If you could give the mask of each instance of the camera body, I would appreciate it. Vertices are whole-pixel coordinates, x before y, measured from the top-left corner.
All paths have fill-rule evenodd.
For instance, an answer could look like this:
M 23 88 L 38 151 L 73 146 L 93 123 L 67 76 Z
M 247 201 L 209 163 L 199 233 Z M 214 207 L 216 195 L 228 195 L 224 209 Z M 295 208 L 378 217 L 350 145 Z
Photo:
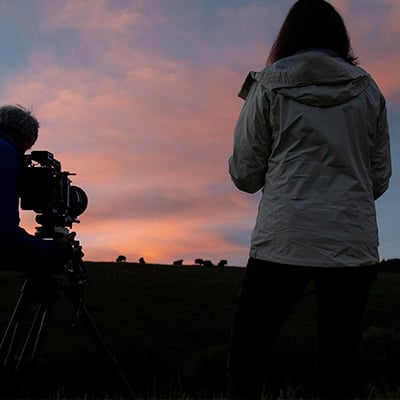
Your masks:
M 51 152 L 47 151 L 32 151 L 31 153 L 24 156 L 24 164 L 21 182 L 20 193 L 20 205 L 22 210 L 32 210 L 37 213 L 36 220 L 41 226 L 36 228 L 39 235 L 43 237 L 56 237 L 56 231 L 63 231 L 68 227 L 72 227 L 72 223 L 80 223 L 76 218 L 86 210 L 88 203 L 88 199 L 86 194 L 81 188 L 71 185 L 70 176 L 75 174 L 62 170 L 60 161 L 56 160 Z

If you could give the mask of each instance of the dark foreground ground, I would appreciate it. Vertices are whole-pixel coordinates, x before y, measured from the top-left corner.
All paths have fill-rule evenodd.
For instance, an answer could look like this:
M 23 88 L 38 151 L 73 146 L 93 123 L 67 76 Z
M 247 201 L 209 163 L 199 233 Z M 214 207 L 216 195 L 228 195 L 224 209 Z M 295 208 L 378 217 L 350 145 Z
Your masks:
M 86 290 L 85 303 L 102 337 L 120 365 L 121 369 L 139 398 L 223 398 L 226 353 L 232 319 L 244 272 L 244 268 L 222 267 L 172 266 L 142 265 L 126 263 L 86 263 L 89 272 L 90 282 Z M 127 398 L 123 386 L 113 378 L 114 369 L 107 366 L 101 349 L 82 325 L 70 328 L 73 309 L 61 291 L 37 362 L 27 376 L 25 393 L 28 398 Z M 396 272 L 383 272 L 373 289 L 367 312 L 366 329 L 363 344 L 363 367 L 373 390 L 382 397 L 395 393 L 400 385 L 400 298 L 399 294 L 400 274 Z M 287 385 L 301 397 L 303 393 L 302 385 L 305 381 L 305 391 L 312 375 L 315 331 L 315 316 L 314 299 L 311 286 L 309 293 L 298 305 L 283 334 L 277 353 L 273 390 L 279 391 Z M 0 305 L 0 335 L 3 332 L 14 307 L 23 278 L 13 272 L 0 272 L 0 283 L 2 298 Z

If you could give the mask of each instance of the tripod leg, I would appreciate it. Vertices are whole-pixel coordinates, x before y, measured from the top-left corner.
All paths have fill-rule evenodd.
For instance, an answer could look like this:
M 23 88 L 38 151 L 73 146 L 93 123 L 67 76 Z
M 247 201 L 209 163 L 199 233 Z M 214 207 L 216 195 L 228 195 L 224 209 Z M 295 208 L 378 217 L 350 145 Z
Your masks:
M 17 302 L 10 319 L 7 327 L 1 341 L 0 348 L 0 353 L 1 369 L 4 370 L 10 368 L 10 364 L 14 361 L 13 355 L 15 348 L 17 338 L 26 315 L 30 300 L 27 290 L 29 285 L 28 280 L 25 280 L 21 289 Z
M 120 367 L 116 359 L 110 350 L 107 344 L 101 335 L 96 325 L 90 315 L 87 309 L 83 303 L 81 298 L 77 300 L 72 294 L 67 292 L 67 296 L 71 302 L 75 307 L 79 308 L 79 316 L 89 334 L 103 355 L 117 378 L 125 389 L 126 393 L 130 398 L 134 399 L 135 397 L 133 390 Z
M 54 287 L 52 287 L 40 297 L 35 299 L 35 302 L 39 304 L 34 317 L 31 321 L 27 321 L 28 308 L 33 301 L 32 297 L 35 284 L 28 278 L 24 283 L 19 297 L 3 338 L 0 346 L 1 362 L 1 381 L 2 395 L 6 394 L 11 397 L 23 392 L 28 371 L 36 359 L 43 336 L 50 309 L 54 304 L 56 296 L 56 292 Z M 22 337 L 26 334 L 25 338 Z
M 16 364 L 15 369 L 16 373 L 20 370 L 25 368 L 25 364 L 32 363 L 36 360 L 37 354 L 38 356 L 39 347 L 42 341 L 44 333 L 44 329 L 46 325 L 49 313 L 49 309 L 54 303 L 52 295 L 50 295 L 49 298 L 45 299 L 39 306 L 34 318 L 23 346 Z
M 116 376 L 120 381 L 129 396 L 133 399 L 135 398 L 133 390 L 120 367 L 116 359 L 110 350 L 100 333 L 93 320 L 84 305 L 82 308 L 82 318 L 86 328 L 96 343 L 98 347 L 102 350 L 104 356 L 109 364 L 112 368 Z
M 13 311 L 7 327 L 2 338 L 0 346 L 0 385 L 1 389 L 0 398 L 12 398 L 18 394 L 20 386 L 20 379 L 16 375 L 14 370 L 18 341 L 22 333 L 22 329 L 26 316 L 30 301 L 28 291 L 29 284 L 27 280 L 25 280 L 22 287 L 15 307 Z

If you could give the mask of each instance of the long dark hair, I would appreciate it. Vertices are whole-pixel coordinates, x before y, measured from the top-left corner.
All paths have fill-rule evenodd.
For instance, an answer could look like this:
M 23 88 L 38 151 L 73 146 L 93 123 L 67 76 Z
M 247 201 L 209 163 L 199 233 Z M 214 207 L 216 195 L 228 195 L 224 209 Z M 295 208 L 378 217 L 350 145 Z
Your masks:
M 298 51 L 313 48 L 321 48 L 331 50 L 335 52 L 346 61 L 352 64 L 357 64 L 357 57 L 353 54 L 348 33 L 343 20 L 338 11 L 330 4 L 324 0 L 297 0 L 288 13 L 282 25 L 278 35 L 272 47 L 267 61 L 267 65 L 285 57 L 292 55 Z

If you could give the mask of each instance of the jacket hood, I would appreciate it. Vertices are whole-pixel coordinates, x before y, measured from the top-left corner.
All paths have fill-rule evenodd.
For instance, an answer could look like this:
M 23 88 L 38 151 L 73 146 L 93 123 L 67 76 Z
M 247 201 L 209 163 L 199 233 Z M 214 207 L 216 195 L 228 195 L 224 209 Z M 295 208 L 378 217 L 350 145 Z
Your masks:
M 370 76 L 366 71 L 345 61 L 339 57 L 333 56 L 323 51 L 313 50 L 296 54 L 280 60 L 259 72 L 250 72 L 238 96 L 245 99 L 252 83 L 256 81 L 266 88 L 295 101 L 313 106 L 328 107 L 345 103 L 357 96 L 366 89 L 370 81 Z

